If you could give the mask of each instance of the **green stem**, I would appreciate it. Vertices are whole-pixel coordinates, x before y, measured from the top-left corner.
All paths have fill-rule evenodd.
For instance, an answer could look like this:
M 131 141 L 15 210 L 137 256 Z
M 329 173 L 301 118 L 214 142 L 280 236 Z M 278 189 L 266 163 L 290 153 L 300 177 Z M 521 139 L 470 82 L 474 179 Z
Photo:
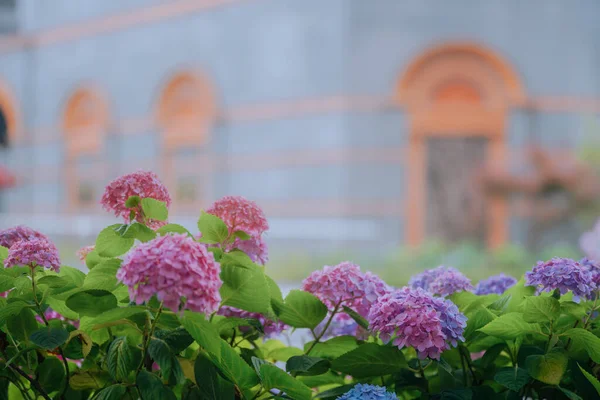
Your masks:
M 137 378 L 143 367 L 146 355 L 148 348 L 156 327 L 157 322 L 162 312 L 163 306 L 163 302 L 161 302 L 155 317 L 150 325 L 150 330 L 148 334 L 145 333 L 148 327 L 147 323 L 144 330 L 145 332 L 144 338 L 143 340 L 142 355 L 140 363 L 137 368 L 135 374 Z
M 429 393 L 429 389 L 428 382 L 426 377 L 425 372 L 420 359 L 417 360 L 419 367 L 419 371 L 421 375 L 422 378 L 424 379 L 426 387 L 425 386 L 426 393 Z
M 306 356 L 307 354 L 308 356 L 315 346 L 325 334 L 331 323 L 334 317 L 337 313 L 338 312 L 341 305 L 342 301 L 341 301 L 336 304 L 336 305 L 327 322 L 323 329 L 319 335 L 315 336 L 315 340 L 314 340 L 309 348 L 306 352 Z M 314 330 L 311 330 L 313 334 L 314 337 Z

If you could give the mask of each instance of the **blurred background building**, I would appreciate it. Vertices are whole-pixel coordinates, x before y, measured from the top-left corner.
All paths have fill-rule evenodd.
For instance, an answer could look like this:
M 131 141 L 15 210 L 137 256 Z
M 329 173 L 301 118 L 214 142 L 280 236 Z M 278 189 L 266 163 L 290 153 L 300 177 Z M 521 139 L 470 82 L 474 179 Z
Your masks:
M 467 242 L 493 250 L 513 243 L 530 249 L 559 244 L 574 244 L 589 222 L 577 217 L 597 199 L 595 171 L 579 156 L 599 134 L 588 123 L 600 114 L 600 2 L 596 0 L 453 0 L 76 0 L 0 0 L 0 185 L 1 227 L 25 223 L 74 246 L 89 243 L 101 228 L 115 220 L 98 206 L 104 185 L 120 174 L 145 169 L 157 172 L 175 197 L 171 220 L 193 228 L 200 209 L 226 194 L 243 195 L 261 204 L 271 221 L 269 242 L 273 251 L 338 252 L 359 248 L 374 257 L 402 245 L 420 246 L 431 240 L 447 243 Z

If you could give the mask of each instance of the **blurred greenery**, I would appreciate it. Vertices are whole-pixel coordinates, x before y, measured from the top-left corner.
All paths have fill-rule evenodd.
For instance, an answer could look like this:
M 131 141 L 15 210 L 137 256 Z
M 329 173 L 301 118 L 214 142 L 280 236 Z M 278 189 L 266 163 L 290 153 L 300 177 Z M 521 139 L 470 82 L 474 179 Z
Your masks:
M 535 254 L 518 245 L 510 245 L 494 250 L 487 250 L 469 243 L 465 243 L 454 246 L 449 246 L 436 242 L 430 242 L 418 248 L 403 247 L 382 256 L 369 258 L 351 252 L 311 255 L 304 253 L 291 254 L 287 252 L 283 254 L 273 253 L 267 267 L 271 276 L 280 282 L 297 283 L 304 279 L 311 271 L 322 268 L 323 265 L 335 265 L 342 261 L 351 261 L 360 265 L 362 270 L 369 270 L 380 275 L 387 283 L 393 286 L 402 286 L 406 284 L 411 276 L 424 270 L 441 265 L 451 266 L 460 270 L 473 280 L 474 284 L 481 279 L 501 272 L 518 277 L 531 268 L 537 261 L 549 259 L 556 256 L 580 259 L 583 255 L 577 248 L 566 246 L 554 246 L 543 250 Z

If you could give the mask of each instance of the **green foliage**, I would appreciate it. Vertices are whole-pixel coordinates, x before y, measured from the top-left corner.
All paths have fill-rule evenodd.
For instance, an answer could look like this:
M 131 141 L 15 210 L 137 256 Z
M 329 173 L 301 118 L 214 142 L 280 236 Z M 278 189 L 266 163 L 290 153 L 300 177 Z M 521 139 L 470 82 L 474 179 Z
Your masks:
M 202 235 L 201 240 L 203 243 L 212 244 L 225 243 L 229 238 L 229 231 L 225 223 L 219 218 L 211 214 L 209 214 L 203 211 L 198 221 L 198 227 Z
M 298 290 L 291 290 L 283 303 L 276 300 L 272 302 L 275 312 L 281 321 L 295 328 L 308 328 L 313 329 L 324 319 L 327 313 L 327 308 L 320 300 L 310 293 Z

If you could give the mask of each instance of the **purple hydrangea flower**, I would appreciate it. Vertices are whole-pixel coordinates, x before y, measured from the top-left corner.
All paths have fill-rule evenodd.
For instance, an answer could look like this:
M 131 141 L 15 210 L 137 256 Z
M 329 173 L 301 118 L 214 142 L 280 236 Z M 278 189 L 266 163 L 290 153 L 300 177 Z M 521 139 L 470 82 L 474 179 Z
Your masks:
M 266 243 L 263 237 L 251 237 L 250 239 L 244 240 L 237 238 L 235 239 L 234 243 L 230 245 L 230 248 L 233 249 L 237 248 L 247 254 L 254 263 L 258 263 L 264 266 L 268 261 L 268 248 Z
M 360 384 L 355 385 L 352 389 L 336 399 L 339 400 L 397 400 L 396 395 L 392 393 L 387 391 L 387 388 L 368 384 L 362 384 L 358 383 Z
M 263 327 L 265 335 L 265 339 L 279 335 L 287 326 L 283 322 L 270 319 L 259 313 L 251 312 L 228 306 L 224 306 L 219 309 L 218 314 L 227 317 L 234 317 L 246 319 L 255 319 L 259 321 Z M 241 329 L 243 331 L 249 327 L 242 326 Z
M 450 300 L 435 297 L 421 288 L 414 289 L 407 287 L 401 289 L 383 296 L 374 304 L 368 316 L 369 327 L 372 332 L 377 333 L 384 342 L 388 342 L 393 339 L 393 344 L 401 348 L 408 346 L 415 348 L 420 358 L 430 357 L 438 360 L 442 352 L 457 345 L 458 341 L 464 341 L 463 333 L 466 326 L 466 318 Z
M 1 230 L 0 231 L 0 245 L 9 248 L 14 244 L 20 241 L 28 241 L 34 239 L 39 239 L 50 240 L 45 235 L 33 229 L 26 226 L 21 225 Z
M 28 241 L 19 241 L 13 244 L 9 250 L 8 255 L 4 261 L 4 266 L 7 268 L 17 266 L 39 266 L 59 272 L 60 268 L 60 263 L 58 250 L 51 241 L 44 239 L 32 239 Z
M 517 283 L 517 279 L 511 276 L 506 275 L 502 272 L 501 274 L 489 277 L 489 278 L 482 280 L 476 285 L 474 293 L 478 295 L 497 294 L 502 294 L 509 288 L 513 286 Z
M 544 292 L 551 292 L 558 288 L 560 293 L 564 294 L 571 290 L 575 296 L 589 298 L 597 288 L 594 282 L 592 272 L 585 266 L 571 259 L 555 257 L 548 261 L 544 262 L 539 262 L 529 271 L 525 275 L 527 286 L 535 286 L 537 289 L 537 293 Z
M 469 291 L 474 290 L 470 280 L 466 276 L 456 269 L 451 267 L 439 266 L 437 268 L 426 270 L 421 273 L 414 276 L 409 280 L 409 285 L 413 288 L 421 288 L 435 295 L 444 296 L 444 297 L 457 292 L 464 291 Z
M 599 264 L 594 260 L 592 260 L 586 257 L 585 257 L 579 261 L 580 264 L 589 271 L 592 275 L 592 279 L 595 284 L 597 289 L 600 288 L 600 264 Z

